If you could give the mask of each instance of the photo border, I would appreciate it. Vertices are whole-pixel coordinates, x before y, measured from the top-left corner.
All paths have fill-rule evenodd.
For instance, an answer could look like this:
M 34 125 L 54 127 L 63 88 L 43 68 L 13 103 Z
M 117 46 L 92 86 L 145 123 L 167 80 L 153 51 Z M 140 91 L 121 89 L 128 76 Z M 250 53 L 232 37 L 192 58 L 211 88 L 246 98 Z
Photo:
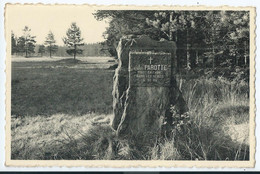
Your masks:
M 14 4 L 8 3 L 5 6 L 5 38 L 7 47 L 6 50 L 6 97 L 5 101 L 6 105 L 6 111 L 5 142 L 6 140 L 5 149 L 5 156 L 6 160 L 5 165 L 7 166 L 36 167 L 40 166 L 45 167 L 51 167 L 55 166 L 62 167 L 64 166 L 69 167 L 113 167 L 117 168 L 134 167 L 194 167 L 221 168 L 225 167 L 232 168 L 230 167 L 239 168 L 253 168 L 255 164 L 256 137 L 255 136 L 255 97 L 255 48 L 256 50 L 255 41 L 255 32 L 256 26 L 255 22 L 256 16 L 256 7 L 245 7 L 219 6 L 178 6 L 162 5 L 164 6 L 156 5 L 149 6 L 125 5 L 99 5 L 77 4 L 78 5 L 70 4 L 43 4 L 39 3 L 35 4 L 31 3 L 22 4 L 18 3 Z M 12 160 L 11 157 L 11 43 L 11 30 L 8 21 L 8 10 L 14 6 L 27 6 L 25 5 L 42 6 L 49 6 L 57 8 L 64 6 L 71 6 L 72 9 L 75 6 L 90 6 L 98 10 L 153 10 L 157 11 L 168 10 L 208 10 L 206 11 L 215 10 L 226 10 L 237 11 L 246 10 L 250 12 L 250 83 L 250 114 L 249 125 L 250 157 L 249 161 L 202 161 L 178 160 L 174 161 L 158 160 L 90 160 Z

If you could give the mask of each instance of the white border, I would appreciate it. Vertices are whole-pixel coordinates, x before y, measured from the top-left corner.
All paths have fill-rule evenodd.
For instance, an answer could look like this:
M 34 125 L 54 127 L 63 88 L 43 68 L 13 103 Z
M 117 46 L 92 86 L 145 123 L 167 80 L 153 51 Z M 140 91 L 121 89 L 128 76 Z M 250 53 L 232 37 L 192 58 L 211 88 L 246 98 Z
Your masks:
M 227 1 L 221 0 L 216 1 L 208 0 L 210 1 L 196 0 L 186 0 L 185 2 L 180 0 L 175 0 L 173 3 L 169 0 L 162 0 L 158 1 L 152 0 L 132 1 L 111 1 L 101 0 L 97 1 L 93 0 L 79 0 L 75 1 L 71 0 L 9 0 L 0 0 L 0 12 L 1 16 L 0 23 L 0 59 L 0 124 L 0 171 L 69 171 L 123 171 L 187 171 L 224 171 L 222 170 L 231 171 L 260 171 L 260 155 L 259 151 L 258 142 L 260 139 L 260 126 L 259 128 L 260 120 L 259 115 L 260 111 L 256 110 L 256 138 L 257 136 L 256 152 L 255 156 L 256 160 L 255 168 L 253 169 L 248 168 L 244 169 L 229 169 L 221 168 L 217 169 L 199 168 L 133 168 L 96 168 L 74 167 L 39 167 L 35 168 L 31 167 L 26 168 L 22 167 L 4 167 L 5 158 L 5 154 L 4 149 L 5 143 L 4 139 L 5 135 L 4 129 L 5 125 L 5 75 L 4 71 L 5 65 L 5 49 L 6 47 L 4 37 L 4 7 L 5 3 L 39 3 L 37 2 L 46 3 L 66 3 L 81 4 L 85 3 L 92 4 L 108 5 L 112 4 L 125 5 L 196 5 L 219 6 L 223 5 L 236 6 L 256 6 L 256 15 L 260 13 L 260 2 L 255 0 L 231 0 Z M 260 66 L 258 60 L 259 51 L 260 50 L 256 49 L 256 80 L 255 84 L 256 94 L 255 99 L 260 98 L 260 93 L 256 90 L 260 88 L 260 74 L 258 68 L 260 71 Z M 260 22 L 258 16 L 256 18 L 256 26 L 260 26 Z M 256 27 L 256 36 L 259 34 L 260 36 L 260 31 L 259 27 Z M 256 100 L 256 108 L 260 107 L 260 102 Z M 260 45 L 259 44 L 260 40 L 256 37 L 256 46 Z

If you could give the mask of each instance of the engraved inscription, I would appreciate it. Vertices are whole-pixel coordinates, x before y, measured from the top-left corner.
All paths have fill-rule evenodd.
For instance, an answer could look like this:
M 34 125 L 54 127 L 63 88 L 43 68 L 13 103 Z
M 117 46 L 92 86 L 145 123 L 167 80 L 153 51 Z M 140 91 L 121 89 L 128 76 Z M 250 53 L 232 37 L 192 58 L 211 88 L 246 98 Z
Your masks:
M 130 52 L 130 61 L 129 65 L 130 77 L 130 84 L 131 86 L 142 87 L 153 87 L 168 86 L 170 85 L 171 59 L 171 54 L 169 53 L 159 53 L 139 52 Z

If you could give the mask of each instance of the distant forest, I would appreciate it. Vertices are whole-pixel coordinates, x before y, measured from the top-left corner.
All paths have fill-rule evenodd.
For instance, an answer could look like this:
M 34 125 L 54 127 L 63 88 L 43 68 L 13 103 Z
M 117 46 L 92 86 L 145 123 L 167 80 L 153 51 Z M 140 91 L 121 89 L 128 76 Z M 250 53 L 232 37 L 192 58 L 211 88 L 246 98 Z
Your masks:
M 83 51 L 83 53 L 78 55 L 78 57 L 95 56 L 112 56 L 105 50 L 104 50 L 101 43 L 95 43 L 91 44 L 86 44 L 81 47 Z M 54 51 L 53 54 L 54 57 L 72 57 L 65 51 L 69 48 L 66 46 L 57 46 L 57 50 Z M 34 57 L 47 57 L 45 56 L 49 57 L 49 52 L 45 51 L 43 52 L 39 51 L 39 50 L 41 46 L 40 44 L 36 44 L 34 50 L 34 52 L 29 56 Z M 20 56 L 24 56 L 25 53 L 23 52 L 16 52 L 12 54 L 15 55 Z
M 63 57 L 69 57 L 73 56 L 75 60 L 76 56 L 82 57 L 91 56 L 111 56 L 108 50 L 103 47 L 104 43 L 94 43 L 88 44 L 84 43 L 82 36 L 81 38 L 81 33 L 80 29 L 77 24 L 73 22 L 66 32 L 66 36 L 62 38 L 63 42 L 64 42 L 64 46 L 56 45 L 56 40 L 54 34 L 50 30 L 43 44 L 36 44 L 36 36 L 31 35 L 31 29 L 27 26 L 24 27 L 22 36 L 16 36 L 12 30 L 11 39 L 11 54 L 14 55 L 27 57 L 41 57 L 45 56 L 50 57 L 54 56 Z
M 91 44 L 84 44 L 81 48 L 83 51 L 83 53 L 78 55 L 78 57 L 95 56 L 110 56 L 110 54 L 106 51 L 102 49 L 102 44 L 100 43 L 95 43 Z M 66 46 L 57 46 L 57 50 L 53 53 L 53 56 L 62 57 L 72 57 L 65 51 L 69 48 Z M 48 52 L 44 52 L 43 55 L 40 54 L 39 51 L 40 45 L 36 44 L 35 48 L 35 52 L 34 54 L 35 56 L 49 56 L 49 54 Z

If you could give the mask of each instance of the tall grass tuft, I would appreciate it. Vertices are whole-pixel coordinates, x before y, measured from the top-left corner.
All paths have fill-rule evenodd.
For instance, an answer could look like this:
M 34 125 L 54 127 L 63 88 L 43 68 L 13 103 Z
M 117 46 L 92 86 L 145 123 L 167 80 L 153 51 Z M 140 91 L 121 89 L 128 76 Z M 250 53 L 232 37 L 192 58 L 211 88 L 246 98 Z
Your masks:
M 63 154 L 59 156 L 63 159 L 81 159 L 94 160 L 92 159 L 99 160 L 105 159 L 109 160 L 114 159 L 114 141 L 116 138 L 115 133 L 109 125 L 97 125 L 99 126 L 92 127 L 87 133 L 81 134 L 80 138 L 76 139 L 74 139 L 71 135 L 67 134 L 67 136 L 64 140 L 62 144 L 65 149 L 61 149 L 62 152 L 69 152 L 67 153 L 63 153 Z
M 181 157 L 178 150 L 175 145 L 174 140 L 175 139 L 163 139 L 160 143 L 156 144 L 154 147 L 151 147 L 151 160 L 177 160 L 181 159 Z
M 198 160 L 249 160 L 249 146 L 246 142 L 248 135 L 249 123 L 248 125 L 249 117 L 249 101 L 246 89 L 248 90 L 248 84 L 244 81 L 236 82 L 238 81 L 231 81 L 224 78 L 200 78 L 202 79 L 183 80 L 181 88 L 189 108 L 189 113 L 191 121 L 191 124 L 187 125 L 183 125 L 183 131 L 175 132 L 175 145 L 183 159 Z M 235 134 L 239 134 L 243 137 L 238 138 Z M 236 127 L 240 127 L 241 129 L 236 129 Z M 234 129 L 237 131 L 230 131 Z

